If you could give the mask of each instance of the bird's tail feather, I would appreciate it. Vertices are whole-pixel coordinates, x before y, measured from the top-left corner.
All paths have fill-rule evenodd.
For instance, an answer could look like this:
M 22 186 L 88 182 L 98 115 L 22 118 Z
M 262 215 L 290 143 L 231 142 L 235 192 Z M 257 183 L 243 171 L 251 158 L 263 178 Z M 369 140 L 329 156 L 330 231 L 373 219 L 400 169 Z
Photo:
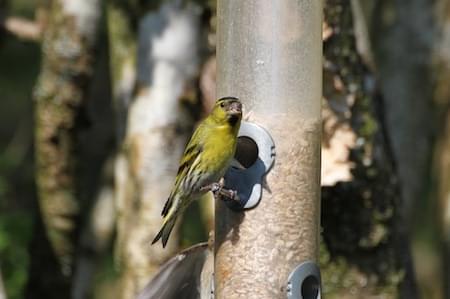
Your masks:
M 152 244 L 156 243 L 160 238 L 162 241 L 163 248 L 166 246 L 168 239 L 172 230 L 174 226 L 176 221 L 176 217 L 169 217 L 168 221 L 164 223 L 161 229 L 156 236 L 152 242 Z

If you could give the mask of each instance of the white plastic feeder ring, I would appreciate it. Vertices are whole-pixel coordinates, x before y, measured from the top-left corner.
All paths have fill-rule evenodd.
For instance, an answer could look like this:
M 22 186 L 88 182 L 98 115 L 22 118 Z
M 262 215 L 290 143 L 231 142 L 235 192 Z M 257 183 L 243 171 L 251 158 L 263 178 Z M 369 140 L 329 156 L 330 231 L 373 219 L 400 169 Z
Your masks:
M 255 207 L 260 201 L 262 194 L 263 179 L 273 165 L 275 158 L 275 145 L 273 140 L 269 133 L 262 127 L 253 123 L 246 122 L 242 122 L 238 136 L 238 142 L 236 150 L 235 158 L 245 169 L 240 168 L 230 167 L 227 171 L 224 177 L 225 181 L 225 188 L 236 191 L 240 201 L 227 201 L 226 204 L 232 209 L 236 210 L 249 209 Z
M 287 299 L 321 299 L 321 282 L 320 271 L 318 267 L 313 261 L 308 261 L 301 264 L 294 269 L 291 273 L 288 278 L 287 289 Z

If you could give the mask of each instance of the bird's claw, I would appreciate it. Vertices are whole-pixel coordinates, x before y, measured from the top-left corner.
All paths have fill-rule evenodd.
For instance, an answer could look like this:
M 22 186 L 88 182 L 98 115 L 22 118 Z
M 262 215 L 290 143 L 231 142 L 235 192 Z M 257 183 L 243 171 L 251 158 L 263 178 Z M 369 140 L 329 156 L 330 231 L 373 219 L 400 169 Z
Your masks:
M 222 186 L 218 183 L 212 183 L 211 186 L 211 192 L 216 193 L 220 191 L 223 187 L 224 186 Z
M 229 194 L 228 198 L 233 201 L 240 201 L 236 190 L 226 190 L 230 193 Z
M 211 191 L 213 194 L 215 198 L 220 199 L 226 201 L 239 201 L 239 198 L 237 192 L 238 191 L 227 189 L 224 187 L 223 183 L 218 183 L 216 182 L 201 188 L 202 191 Z

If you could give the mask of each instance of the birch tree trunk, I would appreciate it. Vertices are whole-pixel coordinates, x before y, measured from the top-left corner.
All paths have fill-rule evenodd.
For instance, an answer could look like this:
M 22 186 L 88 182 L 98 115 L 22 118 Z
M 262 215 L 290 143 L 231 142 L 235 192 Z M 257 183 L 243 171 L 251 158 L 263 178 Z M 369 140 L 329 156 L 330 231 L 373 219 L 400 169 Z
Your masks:
M 118 234 L 116 238 L 115 255 L 116 263 L 120 265 L 120 259 L 123 255 L 123 234 L 125 222 L 121 220 L 121 216 L 120 211 L 123 211 L 128 197 L 132 196 L 131 191 L 134 191 L 127 187 L 129 181 L 128 174 L 128 163 L 125 151 L 122 148 L 126 129 L 128 109 L 132 101 L 133 93 L 136 83 L 136 60 L 137 50 L 136 33 L 133 27 L 133 16 L 131 11 L 125 7 L 118 1 L 109 1 L 107 7 L 107 23 L 109 46 L 111 75 L 112 83 L 112 99 L 115 116 L 115 120 L 117 151 L 113 164 L 114 166 L 114 197 L 117 216 L 116 223 Z
M 120 4 L 120 1 L 109 1 L 107 4 L 107 25 L 109 46 L 110 64 L 112 84 L 113 104 L 115 114 L 116 140 L 118 145 L 122 144 L 125 134 L 126 129 L 128 108 L 131 103 L 136 82 L 136 49 L 137 45 L 135 28 L 133 28 L 134 18 L 129 9 Z
M 199 63 L 198 44 L 200 44 L 199 11 L 191 5 L 182 5 L 171 2 L 161 6 L 158 11 L 147 13 L 139 22 L 136 93 L 127 113 L 127 124 L 123 148 L 123 155 L 116 166 L 116 181 L 120 181 L 117 200 L 118 218 L 118 241 L 116 245 L 121 267 L 122 292 L 119 298 L 133 298 L 140 290 L 162 262 L 174 255 L 178 248 L 178 234 L 176 228 L 172 233 L 170 240 L 164 250 L 160 244 L 150 245 L 153 238 L 161 227 L 162 222 L 161 211 L 173 185 L 179 160 L 187 140 L 191 133 L 194 120 L 188 108 L 193 97 L 185 96 L 198 71 Z M 116 76 L 124 75 L 124 63 L 121 71 Z
M 35 134 L 36 156 L 36 178 L 40 205 L 50 242 L 58 258 L 64 273 L 70 275 L 72 266 L 76 234 L 77 217 L 79 213 L 80 204 L 77 194 L 77 129 L 85 123 L 86 117 L 83 113 L 84 102 L 92 71 L 92 64 L 101 10 L 101 1 L 79 0 L 70 1 L 58 0 L 52 2 L 49 19 L 42 43 L 43 56 L 42 61 L 42 68 L 34 94 L 36 102 L 35 111 L 36 130 Z

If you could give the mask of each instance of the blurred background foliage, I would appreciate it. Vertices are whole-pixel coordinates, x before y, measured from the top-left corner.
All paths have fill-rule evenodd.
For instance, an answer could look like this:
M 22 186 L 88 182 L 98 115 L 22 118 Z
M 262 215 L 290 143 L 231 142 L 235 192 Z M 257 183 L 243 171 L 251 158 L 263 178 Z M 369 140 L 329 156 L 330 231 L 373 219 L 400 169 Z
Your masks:
M 422 298 L 444 298 L 446 270 L 445 255 L 450 259 L 448 249 L 443 241 L 450 231 L 441 215 L 450 205 L 436 200 L 445 196 L 450 184 L 440 181 L 449 175 L 441 169 L 450 150 L 447 115 L 450 98 L 445 86 L 450 86 L 449 63 L 443 58 L 450 57 L 450 48 L 445 27 L 448 9 L 447 0 L 437 0 L 428 6 L 425 1 L 410 1 L 411 16 L 403 18 L 395 14 L 409 5 L 396 0 L 360 1 L 342 1 L 344 8 L 360 2 L 359 17 L 365 18 L 368 30 L 365 43 L 369 50 L 361 50 L 365 65 L 375 73 L 378 91 L 385 96 L 383 109 L 396 113 L 386 117 L 386 130 L 398 132 L 388 134 L 391 140 L 402 134 L 414 137 L 409 130 L 415 129 L 428 151 L 417 148 L 406 141 L 394 147 L 394 159 L 401 160 L 402 151 L 418 152 L 420 165 L 396 160 L 393 164 L 404 165 L 403 173 L 418 173 L 419 179 L 400 177 L 401 185 L 416 191 L 407 194 L 417 199 L 406 198 L 408 213 L 403 214 L 412 242 L 416 277 Z M 51 298 L 42 296 L 45 283 L 36 280 L 48 281 L 49 285 L 57 280 L 61 293 L 55 292 L 54 298 L 63 298 L 57 294 L 67 294 L 68 278 L 51 270 L 55 262 L 40 252 L 51 248 L 35 246 L 45 238 L 36 227 L 43 227 L 35 180 L 34 115 L 35 103 L 33 94 L 41 67 L 41 44 L 32 38 L 23 38 L 7 30 L 4 21 L 9 15 L 37 22 L 43 18 L 41 12 L 48 10 L 52 1 L 0 0 L 0 18 L 2 25 L 0 29 L 0 272 L 8 298 Z M 86 252 L 86 256 L 98 255 L 91 290 L 76 298 L 116 298 L 121 288 L 120 251 L 111 239 L 117 236 L 114 231 L 103 249 L 82 248 L 83 229 L 89 225 L 90 212 L 94 209 L 93 199 L 99 192 L 106 161 L 126 147 L 115 139 L 117 122 L 120 116 L 115 107 L 111 68 L 109 61 L 113 52 L 107 45 L 113 43 L 106 27 L 107 20 L 103 19 L 99 37 L 101 46 L 94 50 L 96 57 L 92 80 L 95 84 L 88 93 L 99 101 L 87 103 L 88 124 L 77 135 L 83 147 L 77 152 L 83 159 L 76 171 L 84 174 L 81 180 L 82 211 L 77 220 L 75 251 Z M 405 78 L 410 86 L 422 85 L 424 90 L 422 104 L 413 103 L 408 106 L 408 94 L 396 93 L 395 88 L 408 88 L 397 81 L 394 87 L 385 82 L 398 66 L 394 53 L 401 54 L 404 47 L 397 50 L 396 37 L 401 44 L 410 39 L 421 39 L 419 45 L 411 42 L 410 51 L 417 54 L 407 66 L 420 65 L 419 70 L 411 68 L 416 77 Z M 185 216 L 180 234 L 180 249 L 208 239 L 208 208 L 196 203 L 190 207 Z M 206 73 L 209 60 L 214 53 L 215 2 L 211 0 L 194 0 L 202 9 L 201 23 L 208 41 L 200 47 L 201 73 Z M 124 10 L 129 17 L 132 39 L 136 39 L 140 20 L 147 12 L 156 10 L 166 1 L 122 0 L 102 3 L 102 11 L 109 4 Z M 201 74 L 197 74 L 193 82 L 182 95 L 187 106 L 196 111 L 193 122 L 208 109 L 207 91 L 201 90 Z M 397 112 L 409 113 L 410 108 L 422 121 L 415 127 L 404 123 Z M 431 19 L 417 22 L 415 15 L 432 6 L 434 10 L 426 15 Z M 146 91 L 137 84 L 132 88 L 135 95 Z M 422 110 L 423 106 L 430 106 L 433 101 L 434 111 Z M 435 53 L 423 58 L 424 49 Z M 389 106 L 398 99 L 400 107 Z M 201 103 L 194 103 L 201 93 Z M 415 21 L 423 27 L 414 28 Z M 413 155 L 408 157 L 413 161 L 417 160 Z M 40 268 L 48 266 L 47 273 Z M 338 1 L 325 1 L 335 5 Z M 417 92 L 411 87 L 410 93 Z M 422 24 L 430 24 L 431 29 Z M 402 32 L 401 26 L 408 28 Z M 42 261 L 32 261 L 34 257 Z
M 29 246 L 32 234 L 33 220 L 37 211 L 37 207 L 34 184 L 32 138 L 33 140 L 33 119 L 32 92 L 39 69 L 40 53 L 39 44 L 32 42 L 20 40 L 15 37 L 2 33 L 0 37 L 0 88 L 1 92 L 0 125 L 0 266 L 6 289 L 9 298 L 23 298 L 25 286 L 28 278 L 29 259 Z M 28 18 L 34 18 L 35 2 L 25 0 L 11 2 L 9 8 L 11 13 Z

